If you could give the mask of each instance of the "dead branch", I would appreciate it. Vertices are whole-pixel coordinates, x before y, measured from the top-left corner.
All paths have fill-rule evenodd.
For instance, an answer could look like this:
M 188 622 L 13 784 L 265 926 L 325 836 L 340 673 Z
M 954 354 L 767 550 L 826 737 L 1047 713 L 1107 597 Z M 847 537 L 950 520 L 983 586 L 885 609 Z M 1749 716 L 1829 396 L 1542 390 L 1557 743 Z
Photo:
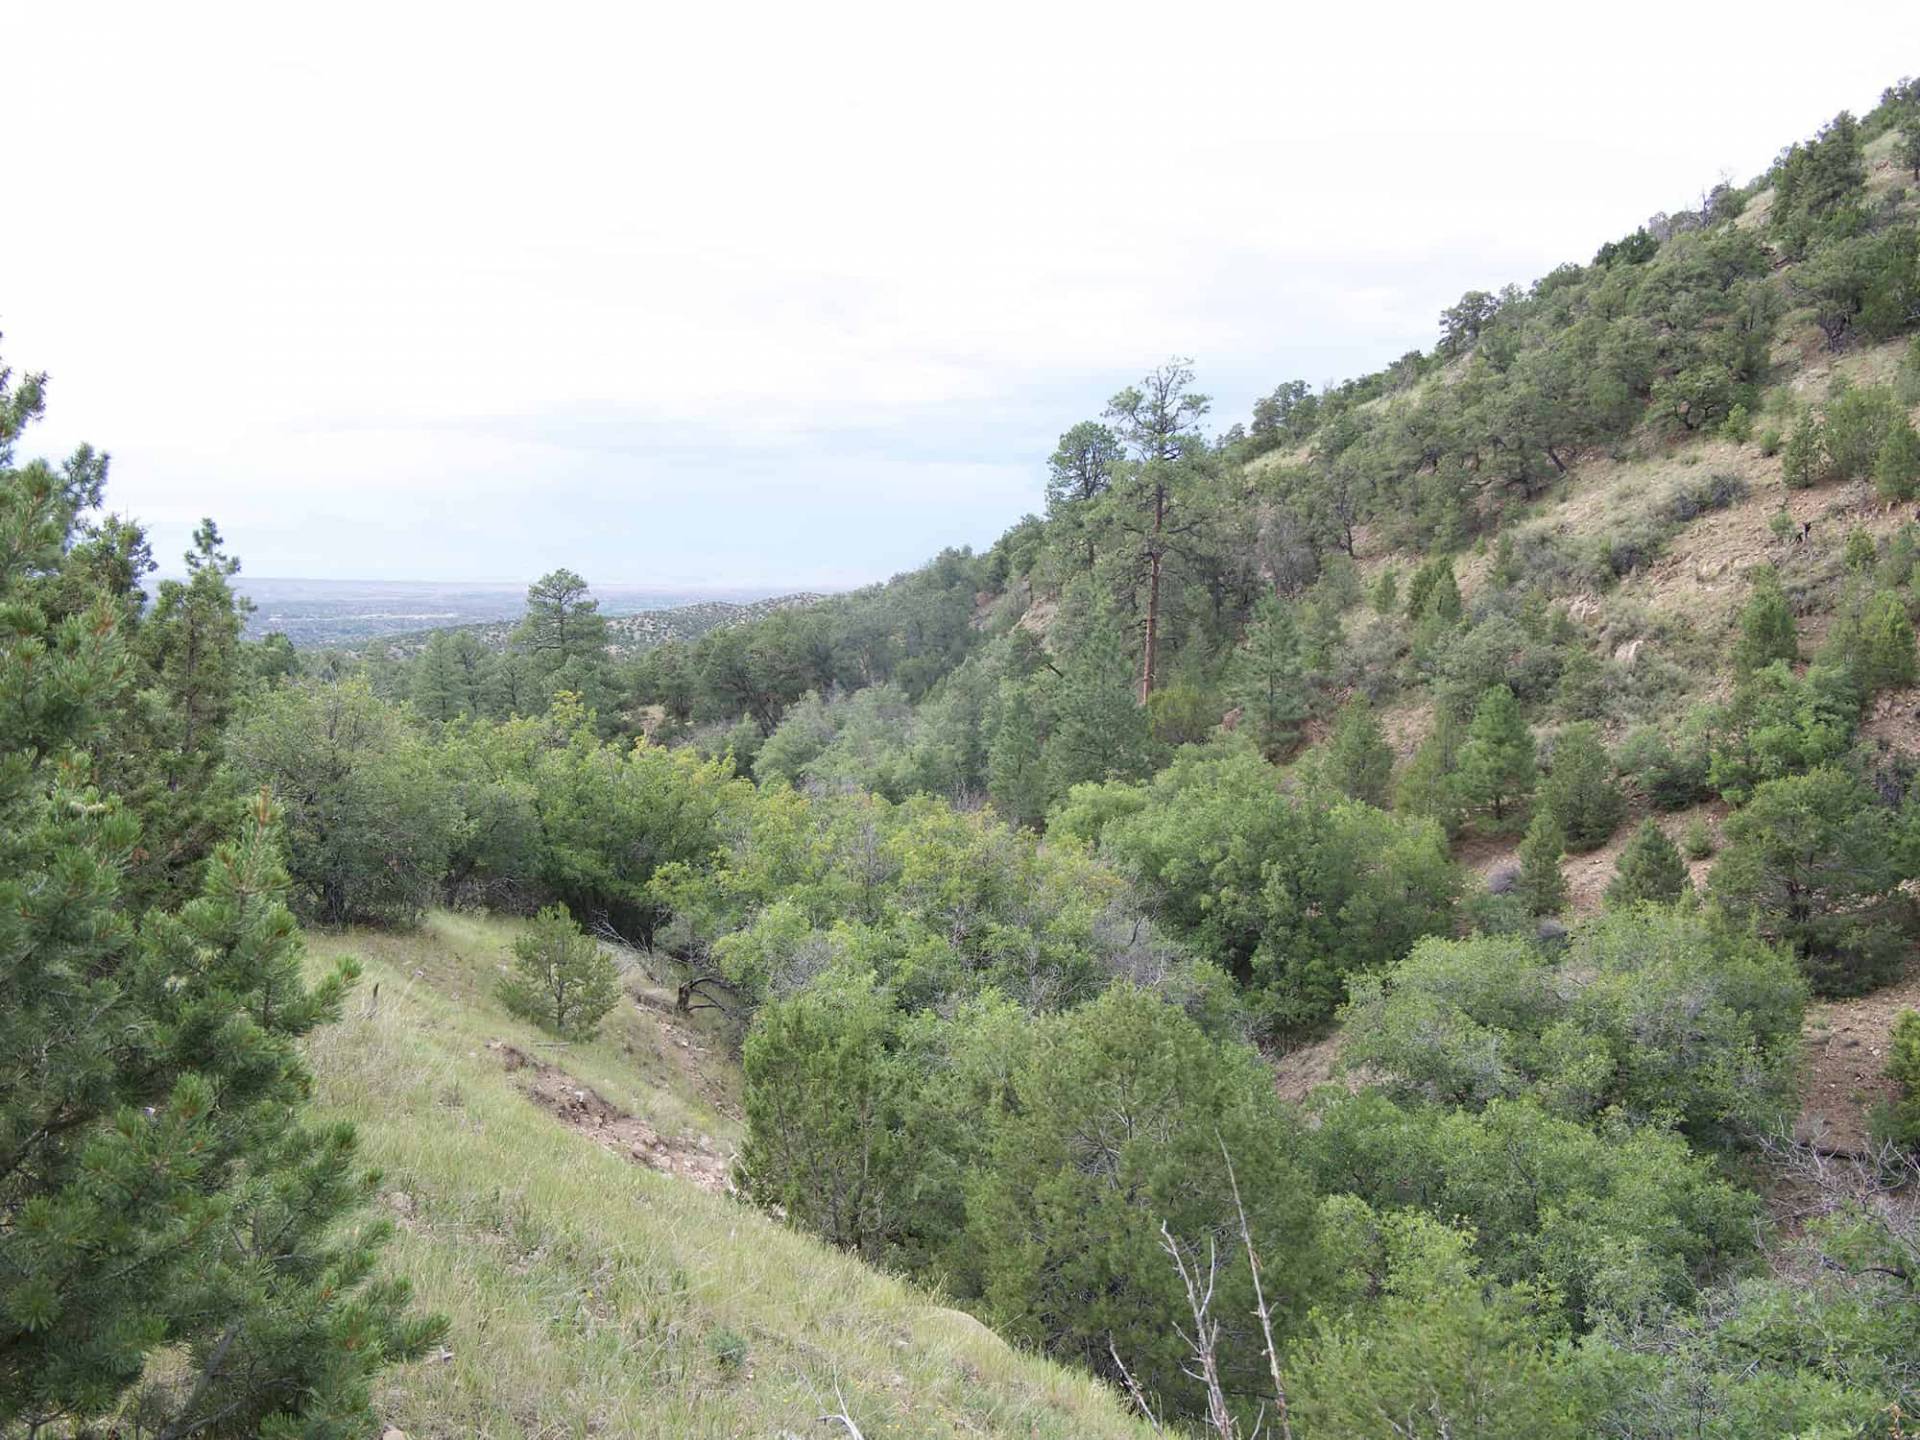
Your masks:
M 1254 1313 L 1259 1322 L 1275 1393 L 1275 1415 L 1282 1440 L 1293 1440 L 1290 1422 L 1290 1412 L 1282 1370 L 1271 1326 L 1271 1311 L 1265 1296 L 1260 1262 L 1243 1205 L 1231 1156 L 1220 1132 L 1215 1130 L 1226 1166 L 1230 1187 L 1251 1272 L 1256 1303 Z
M 1163 1220 L 1161 1228 L 1163 1247 L 1172 1259 L 1186 1292 L 1194 1326 L 1191 1333 L 1176 1323 L 1175 1331 L 1194 1356 L 1194 1365 L 1183 1367 L 1185 1373 L 1205 1386 L 1208 1399 L 1208 1420 L 1219 1440 L 1239 1440 L 1237 1426 L 1225 1398 L 1218 1370 L 1219 1322 L 1210 1315 L 1217 1278 L 1217 1250 L 1212 1240 L 1203 1284 L 1196 1253 L 1190 1256 Z
M 1109 1338 L 1109 1353 L 1134 1404 L 1155 1434 L 1163 1434 L 1161 1422 L 1154 1413 L 1139 1384 L 1120 1356 L 1110 1333 Z
M 839 1411 L 826 1414 L 819 1417 L 820 1423 L 837 1423 L 844 1427 L 851 1440 L 866 1440 L 856 1422 L 850 1416 L 849 1409 L 839 1383 L 835 1381 L 835 1398 L 840 1407 Z

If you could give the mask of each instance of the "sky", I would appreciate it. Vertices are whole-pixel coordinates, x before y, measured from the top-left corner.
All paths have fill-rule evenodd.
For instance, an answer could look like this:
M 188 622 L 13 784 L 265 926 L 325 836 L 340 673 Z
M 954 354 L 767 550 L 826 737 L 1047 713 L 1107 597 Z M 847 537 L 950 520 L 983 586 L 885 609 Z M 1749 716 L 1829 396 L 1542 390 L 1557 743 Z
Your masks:
M 1526 281 L 1699 196 L 1719 178 L 1749 179 L 1784 145 L 1920 67 L 1920 4 L 1523 5 L 905 4 L 170 5 L 0 0 L 0 91 L 9 137 L 0 250 L 0 360 L 51 376 L 48 417 L 28 448 L 59 455 L 84 440 L 113 453 L 110 505 L 147 523 L 163 562 L 211 514 L 250 573 L 269 576 L 522 581 L 563 563 L 604 584 L 839 588 L 887 577 L 950 545 L 983 546 L 1041 502 L 1046 459 L 1060 433 L 1168 356 L 1191 356 L 1222 430 L 1282 380 L 1337 381 L 1434 342 L 1438 311 L 1466 290 Z

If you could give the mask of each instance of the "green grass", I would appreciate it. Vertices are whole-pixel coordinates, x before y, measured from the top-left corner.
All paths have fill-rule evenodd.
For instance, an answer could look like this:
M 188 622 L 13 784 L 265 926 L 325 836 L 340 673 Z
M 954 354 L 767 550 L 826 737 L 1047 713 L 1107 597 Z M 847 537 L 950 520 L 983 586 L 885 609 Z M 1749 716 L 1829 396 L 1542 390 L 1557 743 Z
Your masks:
M 383 1419 L 415 1436 L 825 1436 L 838 1389 L 866 1437 L 1143 1436 L 1112 1392 L 1089 1378 L 1013 1350 L 970 1317 L 772 1221 L 743 1204 L 627 1162 L 567 1129 L 522 1096 L 487 1043 L 501 1039 L 543 1056 L 669 1133 L 694 1129 L 731 1144 L 730 1071 L 716 1036 L 702 1057 L 684 1025 L 625 1004 L 593 1045 L 558 1048 L 508 1017 L 490 997 L 513 923 L 438 914 L 418 933 L 313 936 L 313 955 L 358 954 L 367 973 L 343 1020 L 311 1041 L 319 1113 L 355 1121 L 399 1228 L 386 1263 L 413 1280 L 423 1304 L 453 1318 L 446 1356 L 393 1372 L 379 1400 Z

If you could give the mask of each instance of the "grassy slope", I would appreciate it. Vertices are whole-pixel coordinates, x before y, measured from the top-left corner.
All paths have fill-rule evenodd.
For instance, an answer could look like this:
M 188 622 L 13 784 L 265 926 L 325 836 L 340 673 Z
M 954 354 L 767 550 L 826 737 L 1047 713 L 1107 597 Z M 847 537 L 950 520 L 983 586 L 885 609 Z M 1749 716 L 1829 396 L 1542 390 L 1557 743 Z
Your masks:
M 815 1436 L 838 1432 L 819 1422 L 839 1387 L 868 1440 L 909 1436 L 1117 1437 L 1144 1434 L 1102 1385 L 1010 1348 L 967 1315 L 772 1222 L 743 1204 L 628 1162 L 565 1127 L 524 1098 L 488 1043 L 500 1039 L 551 1060 L 669 1134 L 733 1135 L 724 1065 L 687 1065 L 700 1039 L 639 1005 L 622 1005 L 605 1038 L 588 1047 L 548 1046 L 486 998 L 513 926 L 439 914 L 417 935 L 313 936 L 315 957 L 351 952 L 363 958 L 367 974 L 344 1019 L 312 1041 L 319 1112 L 358 1124 L 368 1160 L 384 1170 L 383 1198 L 399 1225 L 388 1264 L 411 1277 L 424 1304 L 453 1316 L 448 1355 L 393 1374 L 381 1399 L 382 1416 L 414 1436 Z M 745 1364 L 729 1368 L 715 1353 L 730 1333 L 746 1341 Z

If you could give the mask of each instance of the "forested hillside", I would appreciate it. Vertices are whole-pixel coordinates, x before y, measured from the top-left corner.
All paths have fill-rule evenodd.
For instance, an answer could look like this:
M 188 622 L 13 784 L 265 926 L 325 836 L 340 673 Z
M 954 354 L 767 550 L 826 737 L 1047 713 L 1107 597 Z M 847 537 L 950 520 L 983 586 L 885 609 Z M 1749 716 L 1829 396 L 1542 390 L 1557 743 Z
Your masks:
M 1194 364 L 1172 359 L 1061 433 L 1043 502 L 982 555 L 955 549 L 887 583 L 644 648 L 619 645 L 579 575 L 545 576 L 500 650 L 447 631 L 413 654 L 309 656 L 241 638 L 221 536 L 206 524 L 183 583 L 144 593 L 145 540 L 102 506 L 103 458 L 15 463 L 12 443 L 42 403 L 36 376 L 0 405 L 0 701 L 23 718 L 3 744 L 0 1062 L 24 1077 L 0 1116 L 0 1430 L 141 1433 L 348 1433 L 399 1413 L 417 1431 L 466 1434 L 507 1368 L 382 1365 L 497 1346 L 488 1319 L 534 1332 L 519 1281 L 561 1287 L 567 1394 L 596 1396 L 593 1423 L 663 1433 L 1056 1434 L 1141 1430 L 1225 1437 L 1901 1436 L 1920 1401 L 1920 1017 L 1888 999 L 1912 993 L 1920 867 L 1920 83 L 1902 81 L 1865 117 L 1842 114 L 1745 186 L 1723 185 L 1525 286 L 1461 297 L 1430 348 L 1334 387 L 1287 381 L 1221 432 Z M 662 1095 L 700 1122 L 706 1197 L 633 1173 L 574 1208 L 567 1117 L 631 1121 Z M 378 1131 L 379 1159 L 407 1178 L 398 1268 L 427 1267 L 443 1318 L 419 1317 L 373 1257 L 382 1226 L 337 1239 L 358 1198 L 350 1132 L 289 1129 L 306 1092 Z M 709 1289 L 727 1247 L 773 1244 L 852 1298 L 811 1337 L 778 1308 Z M 390 992 L 335 1030 L 353 973 L 302 981 L 290 913 L 368 953 Z M 1812 1005 L 1827 1030 L 1880 1009 L 1867 1069 L 1837 1087 L 1809 1075 L 1805 1028 Z M 547 1038 L 559 1101 L 545 1118 L 502 1088 L 482 1047 Z M 1027 1355 L 915 1322 L 923 1294 L 969 1313 Z M 658 1407 L 575 1363 L 587 1353 L 655 1366 Z M 853 1341 L 864 1305 L 901 1328 L 898 1372 Z M 449 1277 L 467 1224 L 497 1306 Z M 715 1052 L 698 1070 L 658 1064 L 660 1036 Z M 300 1235 L 299 1255 L 262 1252 L 260 1210 Z M 617 1260 L 627 1205 L 644 1261 Z M 558 1403 L 521 1375 L 529 1415 Z

